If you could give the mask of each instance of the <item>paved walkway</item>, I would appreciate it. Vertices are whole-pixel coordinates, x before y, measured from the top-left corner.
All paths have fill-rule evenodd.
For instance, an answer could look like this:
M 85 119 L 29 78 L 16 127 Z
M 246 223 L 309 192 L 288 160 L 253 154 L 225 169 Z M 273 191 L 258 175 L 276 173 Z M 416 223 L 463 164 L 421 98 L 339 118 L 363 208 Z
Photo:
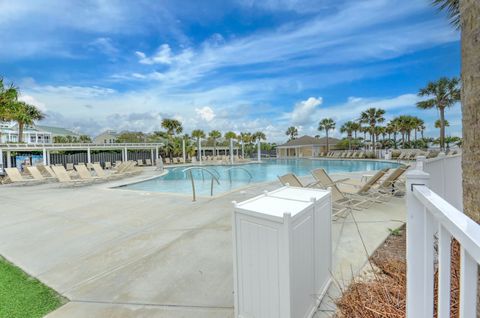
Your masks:
M 233 317 L 233 295 L 231 222 L 232 200 L 240 201 L 261 193 L 264 189 L 274 189 L 280 185 L 276 182 L 252 187 L 215 198 L 202 198 L 193 203 L 189 196 L 169 195 L 107 188 L 110 183 L 72 189 L 48 185 L 22 187 L 0 186 L 0 254 L 68 298 L 70 302 L 49 315 L 48 318 L 69 317 Z M 345 282 L 366 263 L 366 255 L 352 216 L 334 223 L 335 276 L 338 281 Z M 355 217 L 369 254 L 388 236 L 388 229 L 400 226 L 405 219 L 403 199 L 396 199 L 366 211 L 355 212 Z M 330 316 L 334 308 L 327 296 L 316 317 Z M 339 293 L 333 284 L 329 292 L 333 297 Z

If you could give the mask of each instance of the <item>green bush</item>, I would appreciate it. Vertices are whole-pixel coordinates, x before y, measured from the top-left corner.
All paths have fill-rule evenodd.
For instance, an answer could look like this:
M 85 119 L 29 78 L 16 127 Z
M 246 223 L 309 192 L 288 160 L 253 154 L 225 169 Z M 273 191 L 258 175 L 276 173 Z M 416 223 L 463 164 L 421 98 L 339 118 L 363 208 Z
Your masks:
M 375 159 L 376 157 L 375 153 L 372 151 L 368 151 L 365 153 L 365 157 L 369 159 Z
M 391 154 L 391 158 L 394 159 L 398 158 L 401 153 L 401 151 L 399 150 L 392 150 Z

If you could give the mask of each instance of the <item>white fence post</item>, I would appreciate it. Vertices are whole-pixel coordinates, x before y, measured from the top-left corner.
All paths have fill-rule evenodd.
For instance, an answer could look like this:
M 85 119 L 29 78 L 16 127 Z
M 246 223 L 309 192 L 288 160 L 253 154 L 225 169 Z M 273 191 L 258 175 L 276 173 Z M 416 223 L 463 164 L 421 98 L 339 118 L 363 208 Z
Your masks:
M 431 239 L 429 235 L 433 230 L 433 224 L 429 224 L 424 205 L 415 198 L 413 194 L 413 189 L 415 185 L 423 185 L 428 186 L 429 178 L 429 174 L 423 172 L 423 163 L 426 157 L 419 157 L 416 168 L 407 173 L 407 260 L 407 318 L 414 318 L 433 317 L 433 251 L 431 257 L 431 264 L 428 250 L 433 250 L 433 233 Z M 431 271 L 432 276 L 428 276 Z M 431 246 L 426 246 L 431 243 Z

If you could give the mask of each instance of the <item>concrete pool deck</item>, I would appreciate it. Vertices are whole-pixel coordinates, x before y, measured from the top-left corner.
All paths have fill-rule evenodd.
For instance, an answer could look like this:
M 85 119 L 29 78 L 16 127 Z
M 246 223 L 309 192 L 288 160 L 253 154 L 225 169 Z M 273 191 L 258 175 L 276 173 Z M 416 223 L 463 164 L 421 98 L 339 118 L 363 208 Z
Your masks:
M 281 186 L 277 181 L 250 187 L 213 198 L 200 198 L 194 203 L 189 196 L 111 189 L 113 182 L 77 188 L 60 188 L 54 184 L 21 187 L 0 186 L 0 254 L 68 298 L 70 302 L 47 316 L 51 318 L 69 317 L 233 317 L 233 294 L 231 220 L 232 200 L 240 201 Z M 355 222 L 351 216 L 333 223 L 334 279 L 342 284 L 350 280 L 351 274 L 361 270 L 367 259 Z M 405 222 L 405 207 L 403 198 L 393 198 L 390 202 L 376 205 L 367 210 L 353 212 L 369 253 L 373 252 L 389 234 L 388 228 L 397 228 Z M 334 307 L 327 295 L 315 317 L 330 317 Z M 153 169 L 145 169 L 144 173 L 132 180 L 154 175 Z M 333 297 L 338 296 L 338 288 L 333 283 L 328 293 Z M 350 174 L 359 178 L 362 173 Z

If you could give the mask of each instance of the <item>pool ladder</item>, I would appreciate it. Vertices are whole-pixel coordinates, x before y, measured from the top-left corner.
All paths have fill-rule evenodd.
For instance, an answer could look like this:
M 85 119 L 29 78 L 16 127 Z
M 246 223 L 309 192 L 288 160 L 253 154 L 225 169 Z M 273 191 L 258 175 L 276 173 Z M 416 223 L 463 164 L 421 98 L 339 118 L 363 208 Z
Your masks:
M 192 188 L 193 201 L 196 201 L 196 197 L 195 182 L 193 177 L 192 170 L 198 170 L 202 172 L 202 177 L 204 181 L 204 176 L 203 171 L 207 172 L 211 177 L 211 196 L 213 196 L 213 191 L 214 181 L 216 181 L 218 185 L 220 183 L 217 177 L 213 172 L 208 169 L 200 167 L 190 167 L 183 170 L 181 171 L 185 173 L 188 172 L 188 174 L 191 180 Z M 218 174 L 216 170 L 214 171 Z
M 231 170 L 235 170 L 233 169 L 245 171 L 249 176 L 250 177 L 249 182 L 253 179 L 253 177 L 249 170 L 246 169 L 242 167 L 235 166 L 230 168 L 229 168 L 225 171 L 228 171 L 230 184 L 232 183 Z

